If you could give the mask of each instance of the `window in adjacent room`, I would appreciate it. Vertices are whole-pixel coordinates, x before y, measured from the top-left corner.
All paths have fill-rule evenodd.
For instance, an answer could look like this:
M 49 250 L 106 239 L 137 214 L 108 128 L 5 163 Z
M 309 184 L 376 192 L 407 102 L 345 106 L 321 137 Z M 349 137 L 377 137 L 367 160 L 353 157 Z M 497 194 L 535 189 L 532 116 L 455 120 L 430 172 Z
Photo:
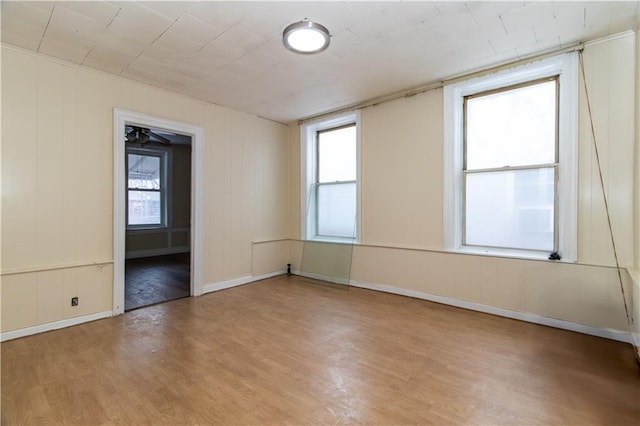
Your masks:
M 166 226 L 166 152 L 140 149 L 128 149 L 127 154 L 127 181 L 128 185 L 127 196 L 127 226 L 134 228 L 162 227 Z
M 302 207 L 303 239 L 352 242 L 357 239 L 358 207 L 358 135 L 357 113 L 352 113 L 326 120 L 302 125 L 303 185 L 303 200 Z
M 454 149 L 449 149 L 448 173 L 446 235 L 448 249 L 527 257 L 547 258 L 554 253 L 567 260 L 575 260 L 575 194 L 576 190 L 575 105 L 577 101 L 571 90 L 575 83 L 570 60 L 564 57 L 528 65 L 477 81 L 469 82 L 445 89 L 447 108 L 454 110 L 456 114 L 449 114 L 448 135 L 453 137 Z

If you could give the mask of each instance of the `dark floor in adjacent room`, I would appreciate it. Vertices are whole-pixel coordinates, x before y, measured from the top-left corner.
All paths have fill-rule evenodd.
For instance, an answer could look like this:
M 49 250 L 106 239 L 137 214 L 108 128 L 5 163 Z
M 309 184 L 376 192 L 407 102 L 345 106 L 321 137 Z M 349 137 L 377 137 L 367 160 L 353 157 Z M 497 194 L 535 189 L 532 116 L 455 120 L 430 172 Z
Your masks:
M 189 296 L 190 292 L 190 253 L 181 253 L 177 254 L 131 259 L 126 259 L 125 280 L 125 310 L 127 311 L 141 307 Z

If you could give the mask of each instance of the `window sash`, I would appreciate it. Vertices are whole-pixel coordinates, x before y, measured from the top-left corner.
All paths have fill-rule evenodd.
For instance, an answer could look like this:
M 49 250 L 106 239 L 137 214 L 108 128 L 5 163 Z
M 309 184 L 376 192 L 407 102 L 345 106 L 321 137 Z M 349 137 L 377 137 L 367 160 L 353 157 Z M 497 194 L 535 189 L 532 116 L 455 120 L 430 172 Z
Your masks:
M 555 150 L 554 164 L 559 164 L 559 139 L 560 123 L 559 119 L 560 93 L 560 75 L 552 75 L 554 76 L 545 77 L 519 83 L 482 91 L 463 96 L 462 117 L 462 140 L 463 144 L 462 157 L 462 171 L 468 170 L 468 145 L 467 147 L 468 131 L 467 119 L 468 115 L 467 110 L 469 100 L 506 92 L 532 86 L 546 82 L 555 81 L 555 101 L 554 103 L 555 115 L 554 144 Z M 513 168 L 522 166 L 512 166 L 512 170 Z M 537 165 L 532 163 L 531 166 Z
M 336 115 L 326 119 L 320 119 L 304 123 L 300 126 L 301 158 L 301 207 L 300 211 L 301 221 L 301 238 L 305 240 L 312 240 L 345 243 L 353 243 L 358 241 L 360 233 L 360 138 L 359 124 L 360 120 L 360 113 L 357 109 L 347 113 Z M 318 189 L 324 190 L 325 193 L 331 189 L 324 184 L 336 184 L 336 180 L 328 180 L 319 182 L 318 175 L 318 161 L 319 157 L 318 140 L 318 135 L 328 132 L 350 127 L 354 128 L 355 146 L 355 157 L 352 162 L 355 169 L 355 177 L 344 173 L 332 177 L 345 180 L 337 180 L 338 184 L 350 184 L 355 186 L 354 206 L 355 210 L 355 221 L 353 234 L 348 238 L 331 236 L 317 235 Z M 324 165 L 328 161 L 325 156 Z M 347 164 L 352 164 L 350 160 Z
M 320 138 L 321 134 L 340 130 L 353 127 L 356 128 L 356 123 L 355 122 L 351 123 L 348 123 L 334 127 L 326 128 L 316 131 L 315 146 L 316 153 L 315 176 L 315 183 L 318 184 L 334 183 L 339 182 L 351 182 L 349 181 L 321 181 L 320 176 L 321 165 L 320 144 Z M 356 165 L 353 166 L 356 168 Z M 357 169 L 356 172 L 357 175 Z
M 315 237 L 331 238 L 344 239 L 351 240 L 355 238 L 355 235 L 350 236 L 321 233 L 320 228 L 320 211 L 321 207 L 320 198 L 320 187 L 331 187 L 357 185 L 357 180 L 352 180 L 350 181 L 328 182 L 316 183 L 315 188 Z M 354 229 L 354 235 L 355 233 L 355 228 L 356 218 L 354 217 L 353 221 Z M 354 198 L 353 202 L 355 208 L 356 199 Z
M 519 167 L 463 171 L 462 188 L 462 202 L 461 245 L 465 247 L 486 248 L 490 248 L 512 250 L 526 252 L 534 252 L 547 253 L 551 250 L 554 252 L 558 251 L 559 243 L 559 231 L 558 233 L 559 221 L 558 188 L 559 174 L 559 168 L 557 163 L 549 164 L 537 166 L 523 166 Z M 554 174 L 553 189 L 553 249 L 540 249 L 524 247 L 519 247 L 483 244 L 475 244 L 467 242 L 467 221 L 468 217 L 467 212 L 467 177 L 471 175 L 479 175 L 491 173 L 507 173 L 515 171 L 538 170 L 552 169 Z

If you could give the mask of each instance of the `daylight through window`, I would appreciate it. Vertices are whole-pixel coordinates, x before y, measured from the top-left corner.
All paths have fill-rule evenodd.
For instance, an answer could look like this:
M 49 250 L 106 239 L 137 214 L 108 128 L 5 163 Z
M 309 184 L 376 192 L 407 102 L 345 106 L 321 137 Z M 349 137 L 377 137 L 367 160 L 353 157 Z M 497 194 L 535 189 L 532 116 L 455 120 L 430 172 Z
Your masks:
M 164 210 L 163 206 L 164 200 L 164 160 L 163 153 L 139 153 L 128 152 L 127 157 L 128 170 L 127 215 L 127 225 L 132 226 L 162 226 L 164 222 Z
M 551 252 L 557 250 L 556 225 L 556 188 L 558 163 L 557 134 L 557 77 L 467 96 L 464 100 L 464 207 L 463 245 L 533 250 Z

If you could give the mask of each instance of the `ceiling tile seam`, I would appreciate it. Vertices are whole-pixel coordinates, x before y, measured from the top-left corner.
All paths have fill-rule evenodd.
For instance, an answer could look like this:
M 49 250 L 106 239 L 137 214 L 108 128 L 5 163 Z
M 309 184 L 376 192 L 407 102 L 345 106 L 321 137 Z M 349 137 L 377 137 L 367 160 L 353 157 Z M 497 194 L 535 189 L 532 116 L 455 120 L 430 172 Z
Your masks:
M 256 51 L 271 41 L 271 39 L 265 41 L 261 44 L 257 46 L 250 50 L 245 51 L 242 55 L 234 59 L 230 62 L 216 68 L 206 75 L 198 80 L 200 82 L 204 80 L 206 81 L 211 76 L 235 63 L 241 59 Z M 212 40 L 203 47 L 204 48 L 224 34 L 224 32 L 217 37 Z M 201 48 L 186 58 L 187 60 L 194 56 L 198 52 L 203 49 Z M 283 62 L 280 61 L 270 67 L 270 69 Z
M 154 45 L 155 42 L 174 26 L 178 20 L 179 20 L 186 14 L 194 7 L 196 3 L 193 3 L 187 10 L 183 11 L 181 15 L 175 19 L 170 25 L 166 27 L 164 31 L 160 34 L 150 43 L 133 59 L 125 66 L 122 69 L 118 74 L 119 76 L 128 69 L 136 60 L 140 58 L 141 55 L 145 53 L 147 47 Z M 151 9 L 148 9 L 152 12 L 160 16 L 164 16 Z M 109 27 L 115 18 L 114 17 L 105 30 Z M 119 14 L 121 9 L 120 9 L 118 13 Z
M 123 8 L 119 7 L 117 12 L 107 24 L 103 30 L 102 30 L 101 34 L 105 34 L 106 31 L 119 15 L 122 9 Z M 96 41 L 94 44 L 84 57 L 80 63 L 80 64 L 84 64 L 84 63 L 97 46 L 98 42 Z M 123 70 L 126 69 L 126 65 L 123 69 Z
M 191 58 L 194 55 L 207 47 L 212 43 L 221 37 L 240 22 L 242 21 L 242 18 L 241 18 L 231 24 L 228 25 L 222 32 L 198 49 L 189 57 L 187 59 Z M 196 19 L 200 21 L 202 21 L 196 17 L 193 17 Z M 237 10 L 230 6 L 233 10 L 237 11 Z M 192 6 L 193 7 L 195 6 L 195 2 Z
M 53 11 L 54 11 L 56 6 L 54 3 L 54 7 L 52 9 L 50 14 L 46 25 L 41 37 L 36 51 L 38 51 L 39 53 L 43 40 L 44 42 L 44 39 L 53 15 Z
M 492 42 L 490 41 L 492 40 L 488 40 L 488 42 L 495 55 L 499 54 L 498 53 L 495 47 L 494 47 Z
M 508 36 L 509 34 L 504 22 L 502 15 L 499 15 L 498 17 L 501 23 L 506 35 Z
M 476 18 L 472 12 L 469 8 L 468 4 L 465 2 L 464 4 L 465 8 L 474 21 L 475 24 L 477 25 L 479 23 Z

